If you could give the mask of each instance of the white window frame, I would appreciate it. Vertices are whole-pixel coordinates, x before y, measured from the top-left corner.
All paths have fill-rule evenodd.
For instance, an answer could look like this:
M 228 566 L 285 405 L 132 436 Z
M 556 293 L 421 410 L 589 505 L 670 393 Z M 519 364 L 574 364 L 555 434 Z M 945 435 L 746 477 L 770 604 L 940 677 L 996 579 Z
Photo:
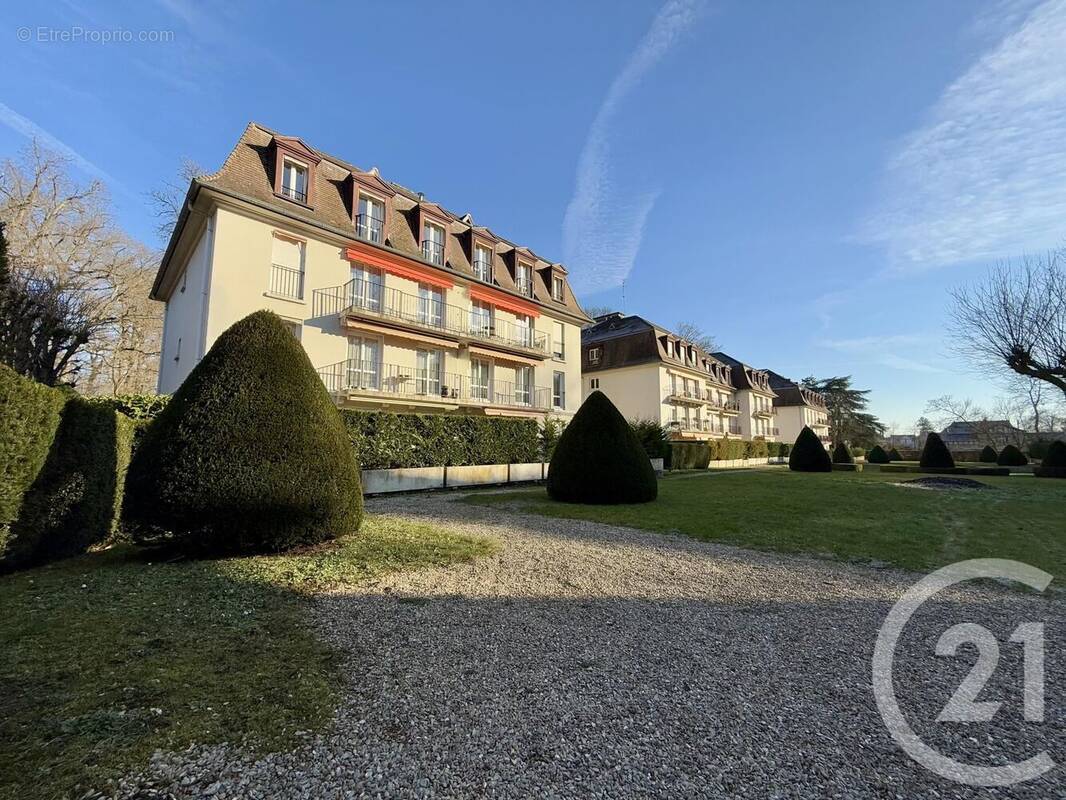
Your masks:
M 347 299 L 349 306 L 376 312 L 382 312 L 382 301 L 384 290 L 384 278 L 380 270 L 364 266 L 360 264 L 352 264 L 350 272 L 349 295 Z
M 307 204 L 310 191 L 310 166 L 306 163 L 289 156 L 282 156 L 282 176 L 280 188 L 282 196 L 294 201 Z M 299 196 L 298 182 L 286 186 L 286 174 L 291 165 L 294 177 L 298 177 L 301 170 L 304 177 L 304 196 L 301 200 Z
M 563 302 L 565 298 L 565 283 L 563 278 L 558 275 L 553 275 L 552 280 L 552 298 L 558 302 Z
M 515 280 L 519 293 L 531 297 L 533 296 L 533 265 L 523 261 L 517 261 Z
M 381 378 L 383 367 L 384 342 L 382 337 L 359 335 L 352 335 L 347 337 L 348 343 L 348 357 L 346 365 L 346 380 L 348 388 L 356 388 L 378 390 L 382 388 Z M 353 358 L 353 346 L 358 346 L 359 354 L 358 358 Z M 369 350 L 372 354 L 369 358 L 363 355 Z
M 379 196 L 366 191 L 360 190 L 358 194 L 356 217 L 356 231 L 359 238 L 377 244 L 383 244 L 385 237 L 385 200 Z M 360 217 L 364 215 L 362 211 L 365 202 L 367 210 L 365 215 L 380 222 L 377 239 L 373 237 L 373 229 L 368 223 L 365 227 L 365 234 L 360 228 Z M 376 216 L 372 213 L 375 209 L 380 211 L 380 216 Z
M 557 359 L 561 361 L 565 360 L 565 324 L 557 320 L 552 320 L 553 332 L 553 356 Z
M 490 359 L 480 358 L 471 358 L 471 395 L 472 399 L 488 402 L 492 396 L 493 363 Z M 479 379 L 475 370 L 475 365 L 484 366 L 485 379 L 483 384 L 479 383 Z
M 422 245 L 423 257 L 429 262 L 439 266 L 443 266 L 446 260 L 445 247 L 445 240 L 446 232 L 443 226 L 436 222 L 427 219 L 423 221 L 422 240 Z M 440 249 L 440 262 L 434 261 L 434 248 L 425 246 L 427 242 L 437 245 Z M 432 235 L 435 233 L 439 235 L 439 240 Z
M 495 311 L 492 304 L 477 300 L 471 302 L 470 322 L 471 332 L 477 335 L 484 336 L 493 336 L 495 332 Z
M 493 282 L 492 278 L 493 266 L 492 268 L 493 257 L 491 249 L 480 244 L 475 244 L 473 267 L 476 279 L 489 284 Z M 479 259 L 479 254 L 485 254 L 486 259 Z M 483 265 L 485 268 L 485 273 L 479 268 Z
M 588 363 L 593 364 L 597 364 L 600 362 L 602 353 L 602 348 L 598 347 L 594 347 L 588 349 Z
M 424 283 L 420 283 L 418 287 L 418 321 L 422 324 L 438 328 L 443 327 L 444 317 L 444 304 L 445 298 L 444 291 L 439 287 Z
M 444 354 L 442 350 L 436 349 L 417 349 L 416 354 L 416 393 L 426 396 L 440 397 L 443 379 L 444 363 Z M 432 375 L 431 363 L 435 358 L 436 364 L 436 377 Z
M 552 398 L 553 407 L 559 409 L 565 409 L 566 383 L 566 376 L 565 372 L 559 371 L 553 371 Z M 555 385 L 558 381 L 558 387 Z

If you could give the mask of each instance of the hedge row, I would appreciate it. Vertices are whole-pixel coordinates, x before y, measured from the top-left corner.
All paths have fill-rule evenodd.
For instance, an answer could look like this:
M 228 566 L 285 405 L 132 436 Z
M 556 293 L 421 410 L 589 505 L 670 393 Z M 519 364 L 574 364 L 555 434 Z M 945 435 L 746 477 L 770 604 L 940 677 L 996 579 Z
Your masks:
M 341 414 L 362 469 L 377 469 L 535 462 L 541 459 L 538 423 L 532 419 L 411 414 L 342 410 Z
M 670 449 L 669 469 L 704 469 L 713 461 L 739 460 L 752 458 L 785 457 L 789 454 L 789 444 L 781 442 L 767 442 L 762 439 L 747 441 L 732 439 L 714 439 L 703 442 L 684 442 L 674 441 L 669 443 Z
M 0 405 L 5 409 L 0 426 L 0 504 L 0 569 L 12 569 L 80 553 L 112 536 L 118 529 L 123 486 L 136 423 L 108 407 L 85 400 L 68 391 L 45 387 L 0 366 Z
M 86 401 L 120 412 L 130 418 L 137 420 L 150 420 L 159 414 L 171 399 L 171 395 L 147 394 L 128 394 L 113 396 L 97 396 L 87 397 Z

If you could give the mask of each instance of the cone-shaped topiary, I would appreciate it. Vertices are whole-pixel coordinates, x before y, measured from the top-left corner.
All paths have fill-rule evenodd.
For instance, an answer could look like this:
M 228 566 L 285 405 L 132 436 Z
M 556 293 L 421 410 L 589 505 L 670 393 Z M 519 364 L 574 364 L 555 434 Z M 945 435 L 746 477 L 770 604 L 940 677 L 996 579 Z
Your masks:
M 939 435 L 932 431 L 927 437 L 920 459 L 921 468 L 944 469 L 951 469 L 956 466 L 952 455 Z
M 986 445 L 982 450 L 979 457 L 979 461 L 982 463 L 997 463 L 998 455 L 995 449 L 990 445 Z
M 658 490 L 657 480 L 649 458 L 629 424 L 605 394 L 595 390 L 584 402 L 562 433 L 550 462 L 547 486 L 549 497 L 564 502 L 595 504 L 641 503 L 655 500 Z
M 836 446 L 833 452 L 832 458 L 832 462 L 836 464 L 851 464 L 855 463 L 854 458 L 849 447 L 844 442 L 840 442 Z
M 996 463 L 1000 466 L 1023 466 L 1028 464 L 1028 458 L 1023 454 L 1019 448 L 1012 444 L 1007 444 L 1000 452 Z
M 869 452 L 866 457 L 867 462 L 874 464 L 885 464 L 890 462 L 889 456 L 880 445 L 875 445 Z
M 890 462 L 896 461 L 900 461 L 904 460 L 901 454 L 897 448 L 893 447 L 889 452 L 888 455 Z
M 359 467 L 339 414 L 301 346 L 275 314 L 261 310 L 243 319 L 224 332 L 147 430 L 132 460 L 126 484 L 125 513 L 138 543 L 169 541 L 186 551 L 199 554 L 278 551 L 298 545 L 315 543 L 359 529 L 363 510 Z
M 789 458 L 789 468 L 794 471 L 815 472 L 832 472 L 832 462 L 829 454 L 816 434 L 809 427 L 804 426 L 791 450 Z
M 1056 440 L 1050 444 L 1041 465 L 1033 469 L 1036 477 L 1045 477 L 1066 478 L 1066 443 L 1060 440 Z

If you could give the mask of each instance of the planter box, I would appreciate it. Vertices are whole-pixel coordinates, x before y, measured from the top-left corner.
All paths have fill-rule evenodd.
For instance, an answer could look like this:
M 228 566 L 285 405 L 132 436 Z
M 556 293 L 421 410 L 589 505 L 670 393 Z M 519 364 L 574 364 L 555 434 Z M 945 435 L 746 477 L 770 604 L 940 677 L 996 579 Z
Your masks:
M 496 465 L 456 466 L 446 467 L 445 486 L 449 488 L 457 487 L 507 483 L 509 478 L 508 465 L 500 464 Z
M 364 494 L 375 494 L 444 488 L 444 467 L 426 467 L 424 468 L 412 468 L 369 470 L 362 470 L 362 484 Z
M 544 479 L 545 465 L 539 462 L 527 463 L 510 464 L 509 483 L 520 482 L 539 481 Z
M 652 467 L 658 477 L 661 477 L 664 473 L 665 469 L 664 464 L 664 458 L 653 458 L 650 459 Z

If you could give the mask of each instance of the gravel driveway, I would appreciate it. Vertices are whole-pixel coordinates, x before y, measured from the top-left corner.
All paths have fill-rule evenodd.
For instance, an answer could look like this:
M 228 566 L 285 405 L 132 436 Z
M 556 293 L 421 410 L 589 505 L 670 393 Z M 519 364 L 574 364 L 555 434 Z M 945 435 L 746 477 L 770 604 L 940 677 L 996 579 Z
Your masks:
M 770 555 L 592 523 L 519 515 L 457 503 L 455 494 L 374 499 L 370 512 L 425 518 L 467 533 L 500 540 L 500 553 L 473 563 L 389 577 L 360 591 L 323 597 L 316 612 L 321 629 L 350 655 L 350 691 L 332 729 L 293 752 L 256 759 L 220 747 L 157 758 L 146 776 L 127 785 L 130 796 L 150 785 L 181 797 L 339 798 L 344 797 L 771 797 L 775 798 L 1060 797 L 1066 795 L 1063 766 L 1030 783 L 994 790 L 968 788 L 940 779 L 909 761 L 890 738 L 873 704 L 869 664 L 878 628 L 891 605 L 916 575 L 810 559 Z M 955 592 L 925 606 L 907 628 L 895 667 L 897 695 L 914 728 L 941 751 L 977 764 L 1021 760 L 1045 748 L 1057 762 L 1066 759 L 1062 672 L 1063 598 L 1024 595 L 992 587 Z M 998 635 L 1002 662 L 980 698 L 1006 700 L 992 724 L 932 723 L 975 660 L 970 648 L 955 658 L 935 658 L 932 648 L 945 628 L 960 622 L 980 622 Z M 1046 723 L 1023 722 L 1020 708 L 1020 645 L 1006 643 L 1015 625 L 1024 620 L 1047 621 Z

